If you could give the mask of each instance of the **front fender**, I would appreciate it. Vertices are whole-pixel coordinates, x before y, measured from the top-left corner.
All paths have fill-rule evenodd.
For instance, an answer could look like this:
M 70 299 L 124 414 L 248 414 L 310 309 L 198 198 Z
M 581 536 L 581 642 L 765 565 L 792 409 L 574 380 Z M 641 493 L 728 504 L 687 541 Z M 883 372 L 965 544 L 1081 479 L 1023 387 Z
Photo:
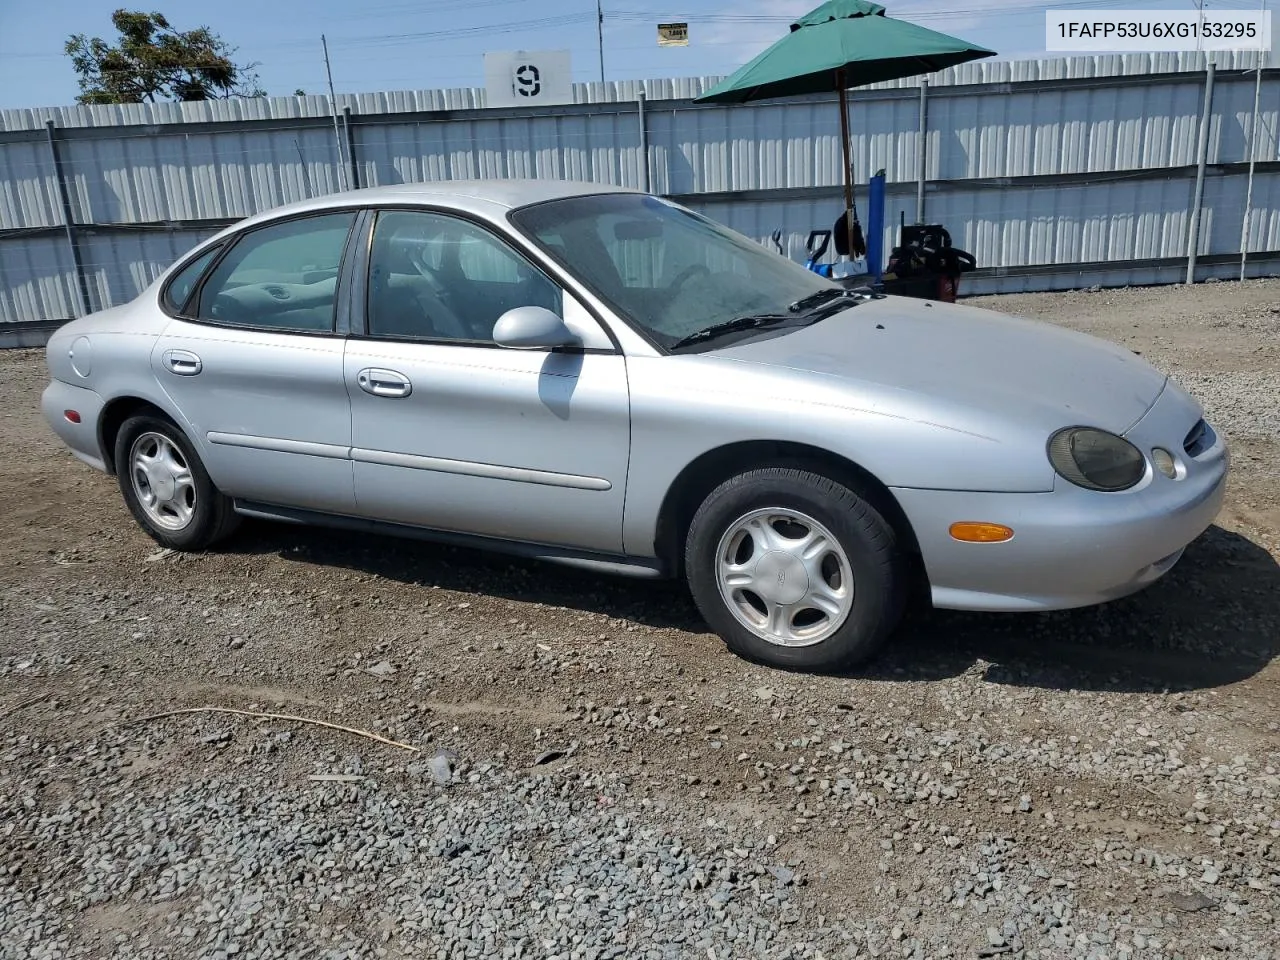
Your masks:
M 888 487 L 1043 493 L 1053 489 L 1053 471 L 1044 453 L 1045 439 L 1012 422 L 996 424 L 962 410 L 942 416 L 927 398 L 903 391 L 858 392 L 839 378 L 805 375 L 784 368 L 757 366 L 711 356 L 629 357 L 628 374 L 631 391 L 632 447 L 624 521 L 624 549 L 629 555 L 653 556 L 662 503 L 684 468 L 705 453 L 737 443 L 784 441 L 822 449 L 859 466 Z

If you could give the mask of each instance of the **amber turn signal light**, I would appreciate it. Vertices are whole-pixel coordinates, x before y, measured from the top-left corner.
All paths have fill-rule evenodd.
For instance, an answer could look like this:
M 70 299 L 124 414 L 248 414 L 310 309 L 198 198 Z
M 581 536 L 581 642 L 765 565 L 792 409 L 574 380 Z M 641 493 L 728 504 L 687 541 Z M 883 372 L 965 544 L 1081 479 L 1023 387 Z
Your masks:
M 1014 537 L 1014 531 L 1010 528 L 1000 524 L 985 522 L 957 522 L 950 525 L 949 532 L 953 539 L 965 542 L 982 543 L 1006 542 Z

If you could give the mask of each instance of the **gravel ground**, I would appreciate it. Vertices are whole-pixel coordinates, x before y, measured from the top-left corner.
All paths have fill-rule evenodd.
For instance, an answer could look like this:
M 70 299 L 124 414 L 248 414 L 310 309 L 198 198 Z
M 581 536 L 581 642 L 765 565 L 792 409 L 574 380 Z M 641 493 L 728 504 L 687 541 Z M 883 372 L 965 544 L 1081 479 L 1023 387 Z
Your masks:
M 585 958 L 1280 957 L 1280 671 L 1280 281 L 970 300 L 1086 330 L 1136 348 L 1199 395 L 1232 444 L 1235 473 L 1224 514 L 1163 582 L 1107 607 L 1044 615 L 990 616 L 938 612 L 914 616 L 881 659 L 853 675 L 799 676 L 748 665 L 726 652 L 679 589 L 415 544 L 250 523 L 218 553 L 167 555 L 130 523 L 112 480 L 73 462 L 39 421 L 40 352 L 0 353 L 0 958 L 534 957 Z M 404 747 L 297 720 L 202 712 L 149 719 L 154 713 L 205 706 L 320 720 L 378 734 Z

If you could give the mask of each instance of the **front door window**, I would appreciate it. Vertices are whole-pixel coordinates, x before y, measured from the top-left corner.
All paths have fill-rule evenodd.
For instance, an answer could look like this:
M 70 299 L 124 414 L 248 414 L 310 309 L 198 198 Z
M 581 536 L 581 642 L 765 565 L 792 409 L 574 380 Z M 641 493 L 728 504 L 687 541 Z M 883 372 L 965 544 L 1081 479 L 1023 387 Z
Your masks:
M 372 241 L 367 312 L 368 334 L 374 337 L 492 344 L 492 329 L 500 316 L 514 307 L 540 305 L 560 315 L 562 311 L 562 290 L 515 250 L 486 229 L 462 219 L 432 212 L 391 210 L 378 214 Z

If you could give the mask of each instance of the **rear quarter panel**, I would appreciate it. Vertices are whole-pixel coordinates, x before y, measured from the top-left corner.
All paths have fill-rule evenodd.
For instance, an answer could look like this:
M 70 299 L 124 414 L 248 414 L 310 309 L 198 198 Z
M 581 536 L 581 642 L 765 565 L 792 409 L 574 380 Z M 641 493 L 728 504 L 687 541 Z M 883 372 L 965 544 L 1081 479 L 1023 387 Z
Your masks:
M 134 398 L 148 402 L 168 414 L 203 451 L 202 445 L 192 434 L 189 423 L 161 388 L 152 371 L 151 356 L 160 335 L 170 322 L 156 305 L 153 287 L 131 303 L 87 316 L 64 325 L 51 338 L 46 348 L 46 359 L 51 379 L 90 391 L 100 399 L 99 418 L 92 426 L 96 437 L 102 441 L 100 415 L 115 399 Z M 80 360 L 73 366 L 70 355 L 74 346 L 78 357 L 83 357 L 86 343 L 91 356 L 87 371 Z M 113 452 L 99 444 L 103 460 L 109 460 Z

